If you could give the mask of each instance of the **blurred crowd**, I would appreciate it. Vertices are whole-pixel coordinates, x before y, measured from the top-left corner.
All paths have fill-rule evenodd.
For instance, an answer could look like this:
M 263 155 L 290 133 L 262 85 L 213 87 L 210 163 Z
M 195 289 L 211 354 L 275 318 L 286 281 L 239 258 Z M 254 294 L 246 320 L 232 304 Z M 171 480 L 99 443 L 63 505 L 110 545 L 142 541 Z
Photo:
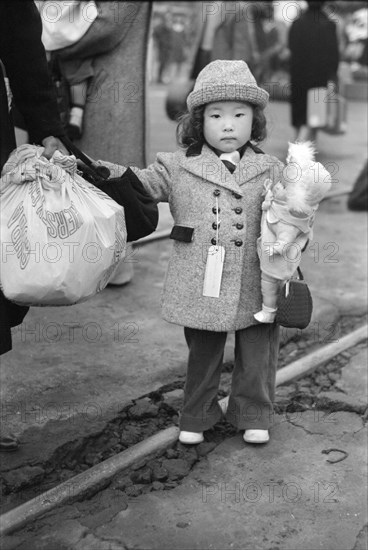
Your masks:
M 289 63 L 288 34 L 292 23 L 307 7 L 307 1 L 291 2 L 285 1 L 273 1 L 248 2 L 193 2 L 185 11 L 182 7 L 178 12 L 177 2 L 153 2 L 152 29 L 149 50 L 149 74 L 151 82 L 168 84 L 177 78 L 186 76 L 190 73 L 195 53 L 195 48 L 200 39 L 202 27 L 206 19 L 221 15 L 213 44 L 213 58 L 245 59 L 252 68 L 259 83 L 264 85 L 272 81 L 284 84 L 289 81 Z M 367 78 L 367 64 L 368 10 L 365 2 L 350 2 L 337 0 L 325 3 L 324 11 L 336 25 L 339 43 L 340 61 L 348 65 L 349 72 L 357 79 Z

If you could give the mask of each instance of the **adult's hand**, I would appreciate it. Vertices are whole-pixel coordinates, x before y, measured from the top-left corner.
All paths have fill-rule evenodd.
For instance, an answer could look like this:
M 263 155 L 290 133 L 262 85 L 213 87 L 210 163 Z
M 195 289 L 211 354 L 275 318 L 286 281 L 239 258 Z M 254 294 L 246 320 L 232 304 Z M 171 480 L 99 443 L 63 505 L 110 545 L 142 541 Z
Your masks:
M 42 140 L 42 143 L 45 148 L 43 153 L 41 154 L 48 159 L 52 159 L 51 158 L 57 149 L 58 150 L 63 154 L 66 155 L 69 155 L 69 153 L 63 144 L 60 139 L 53 136 L 48 136 Z

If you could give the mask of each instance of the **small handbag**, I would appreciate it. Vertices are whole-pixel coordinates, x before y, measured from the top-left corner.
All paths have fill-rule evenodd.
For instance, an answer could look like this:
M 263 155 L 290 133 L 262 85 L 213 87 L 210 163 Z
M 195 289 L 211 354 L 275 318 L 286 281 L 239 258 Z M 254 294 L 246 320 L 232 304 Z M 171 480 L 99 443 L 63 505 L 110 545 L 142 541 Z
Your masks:
M 327 102 L 327 107 L 326 124 L 321 130 L 331 135 L 340 135 L 346 133 L 347 129 L 347 104 L 346 99 L 339 94 L 337 94 Z
M 309 324 L 311 319 L 313 307 L 312 297 L 307 284 L 299 267 L 297 268 L 299 278 L 290 278 L 280 290 L 277 303 L 276 322 L 283 327 L 292 328 L 305 329 Z
M 131 242 L 136 241 L 154 232 L 157 228 L 159 216 L 157 204 L 146 191 L 141 182 L 132 170 L 128 168 L 121 177 L 113 178 L 109 178 L 110 172 L 108 168 L 104 166 L 94 166 L 91 160 L 72 142 L 67 138 L 64 135 L 61 140 L 69 151 L 74 154 L 76 158 L 80 159 L 85 165 L 82 169 L 83 177 L 102 191 L 120 205 L 124 207 L 127 233 L 127 242 Z
M 325 127 L 327 120 L 327 110 L 328 92 L 327 87 L 320 87 L 316 88 L 308 89 L 307 96 L 307 125 L 311 128 L 321 129 Z
M 345 98 L 336 91 L 336 84 L 332 81 L 325 87 L 313 88 L 307 91 L 307 123 L 311 128 L 315 128 L 331 135 L 340 135 L 346 133 L 347 129 L 347 103 Z

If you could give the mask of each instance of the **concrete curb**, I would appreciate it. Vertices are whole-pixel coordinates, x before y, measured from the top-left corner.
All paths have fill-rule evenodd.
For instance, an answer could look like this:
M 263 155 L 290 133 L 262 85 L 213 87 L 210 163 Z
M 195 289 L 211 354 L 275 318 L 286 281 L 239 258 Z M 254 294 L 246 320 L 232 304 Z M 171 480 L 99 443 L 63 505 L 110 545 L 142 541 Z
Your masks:
M 66 481 L 46 492 L 0 516 L 0 535 L 5 535 L 21 527 L 30 521 L 61 505 L 82 495 L 92 488 L 101 485 L 119 472 L 137 463 L 144 458 L 167 448 L 177 440 L 180 430 L 176 427 L 171 427 L 158 433 L 122 452 L 94 466 L 88 470 Z
M 332 343 L 286 366 L 278 371 L 276 377 L 276 385 L 280 385 L 303 376 L 312 371 L 319 365 L 323 363 L 347 349 L 357 344 L 362 340 L 367 339 L 368 325 L 364 325 L 343 337 L 335 343 Z
M 110 479 L 115 475 L 144 459 L 167 448 L 178 440 L 179 431 L 178 427 L 170 427 L 95 466 L 16 508 L 0 516 L 0 535 L 5 535 L 20 528 L 28 522 L 65 503 L 85 493 L 93 487 L 97 487 Z M 289 365 L 279 370 L 276 377 L 276 385 L 280 385 L 306 374 L 344 350 L 355 345 L 361 341 L 367 338 L 368 325 L 364 325 L 342 338 L 337 342 L 324 347 Z M 222 409 L 226 409 L 228 396 L 219 402 Z

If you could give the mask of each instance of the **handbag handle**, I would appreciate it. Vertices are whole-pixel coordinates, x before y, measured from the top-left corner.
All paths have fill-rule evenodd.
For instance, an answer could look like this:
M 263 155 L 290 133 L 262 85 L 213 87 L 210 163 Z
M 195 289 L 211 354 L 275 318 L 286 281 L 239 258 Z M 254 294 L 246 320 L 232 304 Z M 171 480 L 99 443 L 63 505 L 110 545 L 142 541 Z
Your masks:
M 299 266 L 297 268 L 298 275 L 298 279 L 300 280 L 304 280 L 304 277 L 301 270 Z
M 90 158 L 86 155 L 66 136 L 60 136 L 59 139 L 65 146 L 76 158 L 80 160 L 85 164 L 87 168 L 86 172 L 91 176 L 98 181 L 102 180 L 104 181 L 108 179 L 110 175 L 110 171 L 107 167 L 103 166 L 96 166 Z

